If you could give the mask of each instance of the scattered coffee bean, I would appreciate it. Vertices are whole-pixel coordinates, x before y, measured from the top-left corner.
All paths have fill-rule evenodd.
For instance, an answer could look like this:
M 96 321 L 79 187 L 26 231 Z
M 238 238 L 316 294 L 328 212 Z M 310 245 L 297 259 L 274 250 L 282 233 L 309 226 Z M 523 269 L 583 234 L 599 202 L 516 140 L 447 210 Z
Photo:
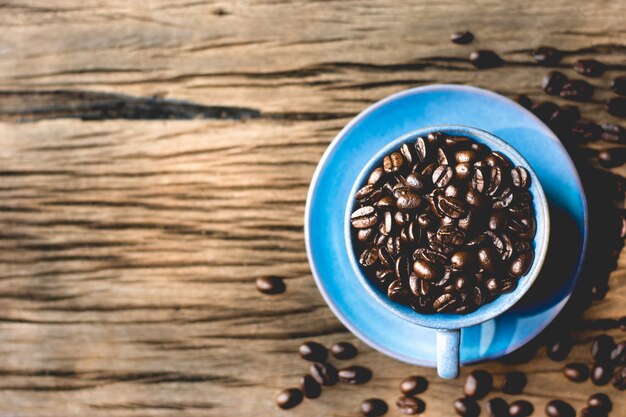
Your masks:
M 591 369 L 591 380 L 595 385 L 600 386 L 608 384 L 611 379 L 613 372 L 614 368 L 609 364 L 603 364 L 595 363 Z
M 330 364 L 322 362 L 317 362 L 310 365 L 310 374 L 316 382 L 324 386 L 332 386 L 336 384 L 338 380 L 338 372 L 335 367 Z
M 407 396 L 402 396 L 397 399 L 396 404 L 400 411 L 405 414 L 410 415 L 420 414 L 424 411 L 426 406 L 424 402 L 420 399 L 415 397 Z
M 340 381 L 345 383 L 352 384 L 363 384 L 369 381 L 372 377 L 372 371 L 369 369 L 361 366 L 353 365 L 339 370 L 338 375 Z
M 324 346 L 319 343 L 312 341 L 307 341 L 299 346 L 298 350 L 301 357 L 308 361 L 317 362 L 321 362 L 325 361 L 328 356 L 328 350 Z
M 388 405 L 384 400 L 376 398 L 371 398 L 363 401 L 360 406 L 360 410 L 362 414 L 366 417 L 379 417 L 387 413 L 388 409 Z
M 613 338 L 608 335 L 604 334 L 596 337 L 593 339 L 591 347 L 591 354 L 594 359 L 596 363 L 606 363 L 610 361 L 611 354 L 616 345 Z
M 548 123 L 553 114 L 560 109 L 559 106 L 552 102 L 548 101 L 544 101 L 542 102 L 538 102 L 532 105 L 530 110 L 534 114 L 540 119 L 546 123 Z
M 601 127 L 603 131 L 601 135 L 601 139 L 605 141 L 610 142 L 622 144 L 626 144 L 626 129 L 620 126 L 613 124 L 602 124 Z
M 298 405 L 302 402 L 303 398 L 303 392 L 296 388 L 283 389 L 277 396 L 276 399 L 276 404 L 282 409 L 290 409 Z
M 570 80 L 563 85 L 559 93 L 560 97 L 569 100 L 579 101 L 583 102 L 591 100 L 594 92 L 594 86 L 583 80 Z
M 608 113 L 617 117 L 626 117 L 626 98 L 622 97 L 614 97 L 606 101 L 605 106 Z
M 487 408 L 487 412 L 490 417 L 508 417 L 509 411 L 509 407 L 505 400 L 499 397 L 496 397 L 488 400 L 486 408 Z
M 490 50 L 478 50 L 471 52 L 469 57 L 469 61 L 478 69 L 485 69 L 494 68 L 502 65 L 504 62 L 496 53 Z
M 553 66 L 558 64 L 563 55 L 560 51 L 555 48 L 547 46 L 540 46 L 533 51 L 532 54 L 533 59 L 538 63 L 542 65 L 549 66 Z
M 409 396 L 413 396 L 425 392 L 428 386 L 428 382 L 425 377 L 419 376 L 411 376 L 406 378 L 401 382 L 400 386 L 400 390 L 404 395 Z
M 474 399 L 470 398 L 458 398 L 454 403 L 454 409 L 457 414 L 463 417 L 478 417 L 481 410 L 479 405 Z
M 257 290 L 265 294 L 272 295 L 279 294 L 285 292 L 286 286 L 282 278 L 275 276 L 261 276 L 256 279 L 256 286 Z
M 542 83 L 542 87 L 544 91 L 548 94 L 553 95 L 558 95 L 563 87 L 568 81 L 568 79 L 562 72 L 558 71 L 551 71 L 543 78 Z
M 545 408 L 545 412 L 548 417 L 575 417 L 576 413 L 573 407 L 568 403 L 562 400 L 555 399 L 557 400 L 552 400 L 547 404 Z
M 482 370 L 473 370 L 468 376 L 463 389 L 463 392 L 466 397 L 477 399 L 482 399 L 493 389 L 493 377 L 489 372 Z
M 626 95 L 626 76 L 620 76 L 615 78 L 614 78 L 611 84 L 611 87 L 613 91 L 617 94 L 622 95 Z
M 581 409 L 579 415 L 579 417 L 608 417 L 608 414 L 602 410 L 588 407 L 584 407 L 586 408 Z
M 514 97 L 514 101 L 515 101 L 522 106 L 527 109 L 531 108 L 533 104 L 532 100 L 527 96 L 522 94 L 521 94 Z
M 358 352 L 356 347 L 352 344 L 348 342 L 338 342 L 331 346 L 330 350 L 333 356 L 338 359 L 343 360 L 348 360 L 356 357 Z
M 614 365 L 618 366 L 622 365 L 626 365 L 626 341 L 621 341 L 623 342 L 618 343 L 612 351 L 610 357 L 610 362 Z
M 611 148 L 603 150 L 598 153 L 598 161 L 603 167 L 610 168 L 620 166 L 626 162 L 626 148 Z
M 460 31 L 452 34 L 450 38 L 453 43 L 460 44 L 464 45 L 472 42 L 474 38 L 474 36 L 471 32 L 467 31 Z
M 583 382 L 589 378 L 589 368 L 585 364 L 581 363 L 571 363 L 566 365 L 564 369 L 564 375 L 570 380 L 574 382 Z
M 313 399 L 320 397 L 322 391 L 321 386 L 313 377 L 309 375 L 304 375 L 300 380 L 300 389 L 303 393 L 306 398 Z
M 598 77 L 602 75 L 606 70 L 606 66 L 602 63 L 594 59 L 578 59 L 573 65 L 573 69 L 578 73 L 585 76 L 592 77 Z
M 547 356 L 551 359 L 555 361 L 561 361 L 565 359 L 568 355 L 571 350 L 572 346 L 572 340 L 567 336 L 561 336 L 548 342 L 546 346 L 546 350 Z
M 581 114 L 578 108 L 574 106 L 566 105 L 561 108 L 553 113 L 550 117 L 548 121 L 549 126 L 558 134 L 562 135 L 572 128 L 575 124 L 580 118 Z
M 508 412 L 510 417 L 527 417 L 534 413 L 534 406 L 529 401 L 523 400 L 517 400 L 509 405 L 509 409 Z
M 613 375 L 611 379 L 611 382 L 614 387 L 619 390 L 623 390 L 626 389 L 626 366 L 622 366 L 622 367 L 617 368 Z
M 589 142 L 594 141 L 600 139 L 602 132 L 602 128 L 597 124 L 587 120 L 577 120 L 571 129 L 571 133 L 574 138 L 580 141 Z
M 523 390 L 527 383 L 527 378 L 524 372 L 514 371 L 516 372 L 509 372 L 505 374 L 502 382 L 501 391 L 507 394 L 515 395 L 523 392 Z
M 606 412 L 610 412 L 612 408 L 612 403 L 610 399 L 606 394 L 602 393 L 597 393 L 592 395 L 587 399 L 587 403 L 588 407 L 592 408 L 596 408 L 602 410 Z

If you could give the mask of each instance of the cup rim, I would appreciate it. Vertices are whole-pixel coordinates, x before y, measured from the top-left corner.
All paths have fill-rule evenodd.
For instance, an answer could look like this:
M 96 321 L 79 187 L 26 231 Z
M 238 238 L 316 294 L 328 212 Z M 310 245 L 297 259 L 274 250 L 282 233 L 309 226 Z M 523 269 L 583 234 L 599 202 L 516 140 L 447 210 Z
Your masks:
M 473 326 L 495 318 L 515 305 L 528 291 L 541 271 L 547 252 L 550 233 L 550 219 L 548 203 L 541 182 L 530 164 L 515 148 L 490 132 L 475 127 L 460 125 L 433 125 L 414 130 L 394 139 L 381 148 L 370 158 L 356 178 L 350 193 L 345 211 L 344 234 L 349 260 L 355 274 L 368 293 L 388 310 L 414 324 L 435 329 L 450 330 Z M 363 273 L 354 253 L 350 219 L 354 206 L 354 196 L 375 165 L 379 164 L 385 154 L 397 149 L 406 142 L 436 131 L 461 136 L 466 136 L 485 144 L 498 148 L 518 166 L 522 166 L 527 169 L 531 177 L 531 185 L 536 218 L 541 220 L 533 241 L 535 245 L 535 257 L 529 271 L 518 280 L 518 285 L 514 291 L 499 296 L 494 300 L 467 314 L 442 313 L 426 314 L 416 312 L 409 307 L 392 301 L 371 283 L 370 279 Z

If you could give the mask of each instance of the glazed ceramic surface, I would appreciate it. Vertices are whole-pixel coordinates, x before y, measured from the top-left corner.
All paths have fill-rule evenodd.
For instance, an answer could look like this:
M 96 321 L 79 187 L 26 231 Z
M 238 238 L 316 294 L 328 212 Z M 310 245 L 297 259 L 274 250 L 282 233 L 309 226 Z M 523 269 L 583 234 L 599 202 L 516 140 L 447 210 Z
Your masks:
M 461 364 L 499 357 L 516 349 L 531 339 L 547 326 L 568 300 L 578 275 L 586 241 L 586 204 L 580 181 L 573 165 L 562 145 L 549 129 L 532 114 L 514 102 L 489 91 L 467 86 L 436 85 L 408 90 L 382 100 L 360 114 L 339 133 L 322 158 L 311 183 L 305 215 L 305 233 L 308 256 L 316 282 L 327 303 L 339 319 L 358 337 L 376 349 L 393 357 L 414 364 L 434 366 L 436 355 L 436 331 L 410 322 L 381 305 L 360 282 L 351 262 L 345 232 L 345 212 L 354 184 L 363 168 L 377 152 L 395 139 L 412 131 L 434 125 L 462 125 L 475 127 L 490 132 L 515 148 L 532 167 L 543 186 L 550 209 L 550 242 L 544 264 L 535 283 L 528 292 L 515 306 L 493 319 L 464 329 L 461 340 Z

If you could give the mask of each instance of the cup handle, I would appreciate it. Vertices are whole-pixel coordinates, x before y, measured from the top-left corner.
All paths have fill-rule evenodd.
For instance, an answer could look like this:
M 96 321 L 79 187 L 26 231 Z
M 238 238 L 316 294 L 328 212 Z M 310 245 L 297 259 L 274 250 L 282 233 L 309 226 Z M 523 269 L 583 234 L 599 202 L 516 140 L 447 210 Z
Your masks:
M 436 362 L 438 375 L 442 378 L 449 379 L 453 379 L 457 378 L 459 374 L 460 351 L 460 343 L 461 329 L 454 329 L 450 330 L 437 330 L 436 345 L 437 353 Z

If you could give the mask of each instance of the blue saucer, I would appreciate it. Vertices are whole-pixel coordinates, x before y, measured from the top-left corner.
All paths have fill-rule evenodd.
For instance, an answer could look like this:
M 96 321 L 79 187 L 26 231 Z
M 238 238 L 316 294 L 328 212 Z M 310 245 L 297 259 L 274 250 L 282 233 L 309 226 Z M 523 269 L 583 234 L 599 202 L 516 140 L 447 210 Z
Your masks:
M 461 363 L 465 364 L 500 357 L 524 345 L 545 328 L 561 310 L 569 298 L 579 274 L 587 238 L 587 207 L 581 183 L 572 161 L 558 139 L 542 122 L 524 108 L 502 96 L 479 88 L 456 85 L 434 85 L 408 90 L 391 96 L 371 106 L 350 122 L 333 141 L 319 163 L 310 187 L 305 214 L 305 234 L 308 257 L 316 283 L 329 307 L 349 330 L 370 346 L 396 359 L 423 366 L 435 366 L 436 331 L 407 322 L 384 308 L 367 292 L 353 272 L 348 256 L 344 234 L 344 213 L 352 186 L 362 168 L 381 147 L 401 135 L 425 126 L 455 124 L 476 127 L 490 132 L 512 145 L 533 167 L 541 182 L 550 206 L 551 238 L 547 256 L 540 274 L 532 288 L 514 307 L 495 319 L 463 330 L 461 342 Z

